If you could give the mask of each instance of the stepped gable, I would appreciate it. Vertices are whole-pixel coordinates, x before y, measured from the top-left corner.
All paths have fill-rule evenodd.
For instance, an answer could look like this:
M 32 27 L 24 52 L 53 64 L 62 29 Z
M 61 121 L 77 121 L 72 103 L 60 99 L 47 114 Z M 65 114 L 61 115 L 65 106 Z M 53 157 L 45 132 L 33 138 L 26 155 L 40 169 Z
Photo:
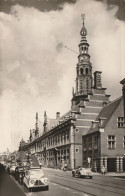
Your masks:
M 88 134 L 98 131 L 99 131 L 99 127 L 101 128 L 105 128 L 106 125 L 114 112 L 120 103 L 122 99 L 122 97 L 121 97 L 117 99 L 108 104 L 109 105 L 104 106 L 104 107 L 100 112 L 95 121 L 96 123 L 96 125 L 93 129 L 91 125 L 91 127 L 88 132 Z M 100 119 L 103 119 L 103 122 L 100 126 Z
M 77 113 L 77 118 L 75 123 L 76 127 L 80 129 L 84 135 L 87 134 L 87 133 L 90 128 L 92 124 L 92 121 L 96 121 L 95 120 L 104 106 L 104 104 L 108 104 L 109 103 L 109 99 L 110 95 L 106 95 L 105 92 L 106 88 L 96 89 L 93 88 L 93 93 L 89 95 L 88 94 L 88 98 L 83 99 L 79 102 L 81 103 L 77 105 L 79 109 L 80 113 L 78 115 Z

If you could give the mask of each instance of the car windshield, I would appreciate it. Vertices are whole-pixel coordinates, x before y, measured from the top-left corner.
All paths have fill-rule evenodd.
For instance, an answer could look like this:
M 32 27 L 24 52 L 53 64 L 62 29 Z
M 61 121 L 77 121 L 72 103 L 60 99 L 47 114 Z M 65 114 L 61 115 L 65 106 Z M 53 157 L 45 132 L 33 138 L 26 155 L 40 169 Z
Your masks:
M 16 168 L 16 166 L 14 165 L 12 165 L 11 168 Z
M 30 175 L 33 175 L 44 176 L 43 171 L 38 169 L 39 170 L 32 170 L 30 171 Z

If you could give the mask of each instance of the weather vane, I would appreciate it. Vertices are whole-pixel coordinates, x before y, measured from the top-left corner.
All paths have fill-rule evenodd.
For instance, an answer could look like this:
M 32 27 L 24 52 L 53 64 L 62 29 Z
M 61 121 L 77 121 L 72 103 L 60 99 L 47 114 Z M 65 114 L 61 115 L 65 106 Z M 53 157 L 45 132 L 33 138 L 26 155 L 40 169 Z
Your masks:
M 85 16 L 86 15 L 82 13 L 81 16 L 83 20 L 83 24 L 84 22 Z

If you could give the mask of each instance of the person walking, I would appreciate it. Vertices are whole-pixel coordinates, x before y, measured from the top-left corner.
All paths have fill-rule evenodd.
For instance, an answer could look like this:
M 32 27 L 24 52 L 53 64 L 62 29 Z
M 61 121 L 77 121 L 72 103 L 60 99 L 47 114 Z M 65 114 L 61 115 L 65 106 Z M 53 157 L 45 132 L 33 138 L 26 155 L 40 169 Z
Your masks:
M 102 175 L 105 175 L 106 172 L 105 167 L 103 164 L 102 171 Z

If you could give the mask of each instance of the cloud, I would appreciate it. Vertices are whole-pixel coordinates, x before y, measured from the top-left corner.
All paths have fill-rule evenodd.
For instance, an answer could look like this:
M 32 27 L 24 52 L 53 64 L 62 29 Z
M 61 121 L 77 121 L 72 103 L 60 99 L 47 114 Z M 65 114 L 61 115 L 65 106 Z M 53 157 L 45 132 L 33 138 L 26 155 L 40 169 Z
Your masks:
M 93 71 L 97 70 L 102 72 L 103 86 L 108 88 L 108 92 L 112 94 L 114 98 L 121 94 L 121 87 L 118 82 L 123 78 L 125 73 L 124 60 L 125 47 L 124 45 L 125 23 L 116 19 L 115 15 L 117 11 L 117 6 L 109 11 L 103 3 L 92 0 L 85 0 L 84 2 L 80 0 L 73 4 L 64 4 L 63 9 L 60 11 L 41 12 L 34 8 L 23 7 L 18 5 L 12 7 L 11 14 L 0 13 L 0 30 L 1 34 L 0 43 L 1 41 L 0 49 L 1 53 L 0 74 L 1 81 L 0 92 L 0 103 L 1 129 L 4 133 L 4 136 L 2 137 L 0 142 L 2 146 L 1 149 L 5 149 L 8 142 L 8 147 L 17 148 L 20 138 L 28 139 L 30 128 L 34 128 L 35 120 L 35 113 L 39 112 L 39 117 L 42 122 L 44 110 L 47 110 L 47 114 L 52 117 L 55 117 L 55 112 L 60 111 L 63 115 L 70 107 L 70 101 L 72 97 L 72 86 L 75 86 L 77 55 L 64 47 L 66 45 L 76 51 L 78 51 L 78 46 L 80 39 L 80 35 L 79 33 L 82 26 L 81 13 L 85 13 L 86 17 L 85 24 L 88 31 L 87 39 L 90 46 L 89 52 L 91 56 L 91 60 L 93 67 Z M 18 135 L 18 139 L 14 146 L 11 138 L 17 138 Z

